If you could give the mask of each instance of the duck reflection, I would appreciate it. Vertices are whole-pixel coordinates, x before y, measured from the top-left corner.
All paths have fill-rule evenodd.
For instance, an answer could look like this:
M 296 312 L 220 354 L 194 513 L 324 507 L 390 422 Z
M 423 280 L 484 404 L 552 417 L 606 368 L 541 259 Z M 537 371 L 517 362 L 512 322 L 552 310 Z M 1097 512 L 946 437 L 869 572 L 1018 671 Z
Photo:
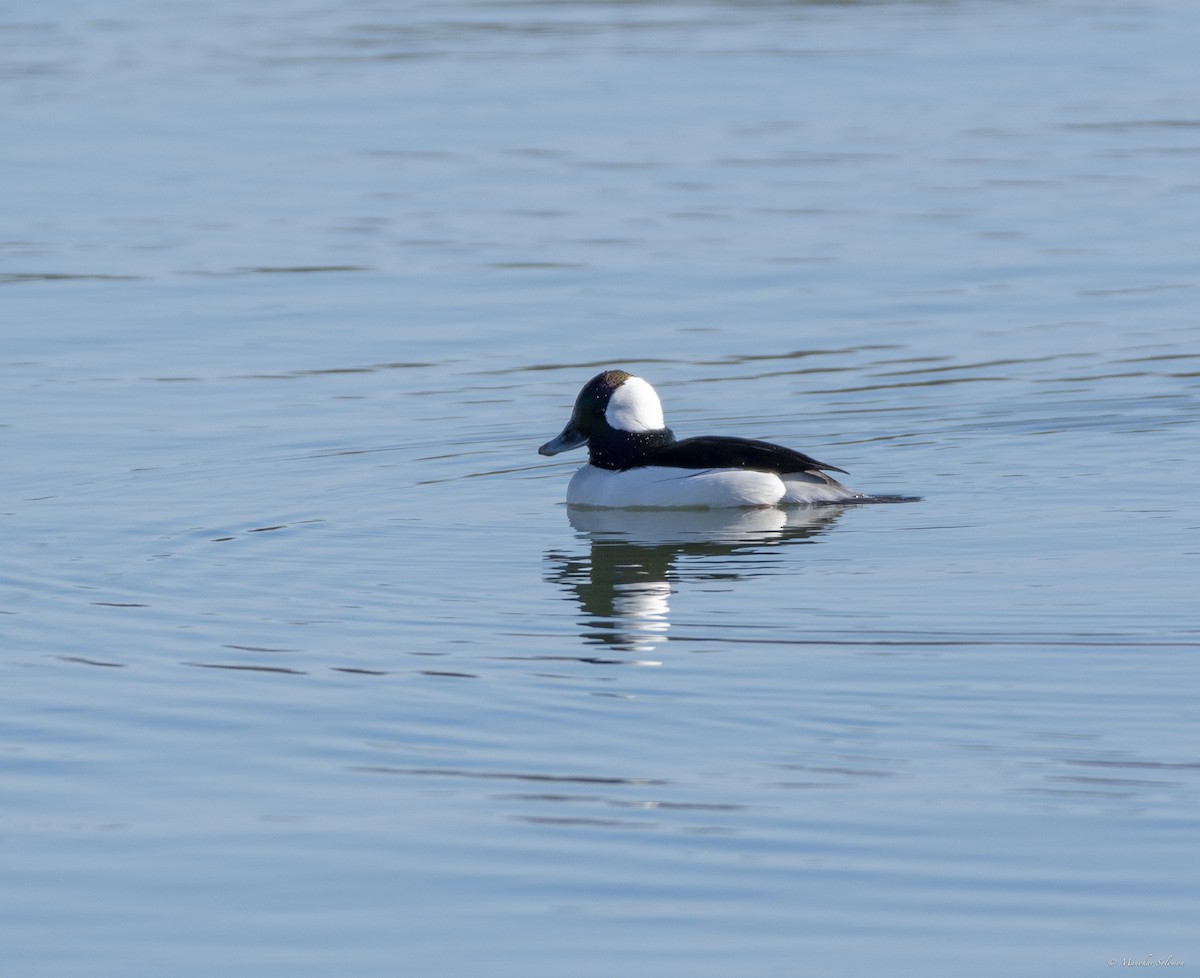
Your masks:
M 668 639 L 670 597 L 681 581 L 733 581 L 765 573 L 760 556 L 771 548 L 812 539 L 838 519 L 847 506 L 688 511 L 648 510 L 605 510 L 568 507 L 568 516 L 586 552 L 573 553 L 546 551 L 547 580 L 559 584 L 577 602 L 584 615 L 582 636 L 585 642 L 644 657 Z

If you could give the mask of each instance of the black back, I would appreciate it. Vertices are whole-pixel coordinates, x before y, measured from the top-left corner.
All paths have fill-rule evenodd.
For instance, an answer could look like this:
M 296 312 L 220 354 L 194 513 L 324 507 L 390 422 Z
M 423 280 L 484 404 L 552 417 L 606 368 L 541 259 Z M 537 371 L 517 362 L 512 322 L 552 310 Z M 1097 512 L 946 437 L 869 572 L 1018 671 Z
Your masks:
M 845 473 L 843 469 L 820 462 L 803 453 L 775 444 L 757 440 L 727 436 L 699 436 L 673 442 L 639 459 L 637 464 L 696 469 L 719 468 L 733 468 L 784 474 L 826 470 Z

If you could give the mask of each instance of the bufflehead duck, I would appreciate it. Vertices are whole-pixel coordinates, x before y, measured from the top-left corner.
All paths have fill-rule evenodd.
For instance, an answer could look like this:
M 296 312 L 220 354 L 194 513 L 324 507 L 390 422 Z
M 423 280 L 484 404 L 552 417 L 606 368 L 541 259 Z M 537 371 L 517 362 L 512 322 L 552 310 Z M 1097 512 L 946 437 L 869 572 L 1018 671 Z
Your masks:
M 865 499 L 825 473 L 845 471 L 776 444 L 738 437 L 704 436 L 678 440 L 665 424 L 660 400 L 649 382 L 621 370 L 608 370 L 591 379 L 578 394 L 571 417 L 560 435 L 538 448 L 541 455 L 551 456 L 587 444 L 589 462 L 574 473 L 567 490 L 568 505 L 608 508 L 720 508 L 844 502 Z

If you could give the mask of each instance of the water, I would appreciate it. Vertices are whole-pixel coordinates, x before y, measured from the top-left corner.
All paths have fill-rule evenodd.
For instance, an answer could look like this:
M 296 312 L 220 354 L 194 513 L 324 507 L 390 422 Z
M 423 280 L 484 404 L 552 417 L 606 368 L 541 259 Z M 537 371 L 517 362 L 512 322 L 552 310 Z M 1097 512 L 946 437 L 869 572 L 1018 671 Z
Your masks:
M 1197 795 L 1195 442 L 1198 411 L 1195 226 L 1200 123 L 1194 64 L 1197 11 L 1186 3 L 362 3 L 69 5 L 0 17 L 0 96 L 6 121 L 0 201 L 2 499 L 0 907 L 7 973 L 26 975 L 507 975 L 1092 974 L 1137 965 L 1195 967 Z M 848 485 L 921 502 L 723 516 L 568 513 L 561 500 L 577 457 L 538 458 L 582 383 L 605 365 L 635 370 L 657 386 L 674 429 L 777 439 L 849 470 Z

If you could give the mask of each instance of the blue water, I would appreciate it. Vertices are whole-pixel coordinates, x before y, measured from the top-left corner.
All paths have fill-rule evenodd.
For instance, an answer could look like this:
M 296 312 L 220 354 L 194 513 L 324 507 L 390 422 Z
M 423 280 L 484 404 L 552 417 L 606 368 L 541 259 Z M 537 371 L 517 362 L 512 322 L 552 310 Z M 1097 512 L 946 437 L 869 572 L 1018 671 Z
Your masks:
M 1095 975 L 1129 967 L 1195 968 L 1200 911 L 1196 443 L 1200 406 L 1196 231 L 1200 113 L 1194 51 L 1200 12 L 1185 1 L 1007 3 L 246 3 L 69 3 L 0 15 L 0 447 L 0 649 L 0 914 L 6 975 L 365 976 Z M 569 512 L 561 500 L 578 457 L 539 458 L 583 382 L 608 365 L 638 372 L 658 388 L 675 431 L 768 437 L 847 469 L 852 488 L 920 502 L 721 515 Z

